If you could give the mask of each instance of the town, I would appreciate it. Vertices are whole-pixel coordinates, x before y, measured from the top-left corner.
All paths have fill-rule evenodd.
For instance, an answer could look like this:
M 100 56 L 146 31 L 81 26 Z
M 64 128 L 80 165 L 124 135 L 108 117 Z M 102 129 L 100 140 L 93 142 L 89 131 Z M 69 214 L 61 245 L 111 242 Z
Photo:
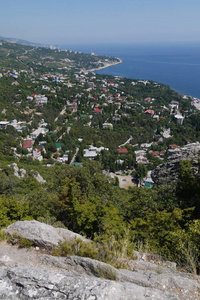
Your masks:
M 93 72 L 97 69 L 121 62 L 119 58 L 109 58 L 92 54 L 84 56 L 84 54 L 71 51 L 23 46 L 2 41 L 0 45 L 0 53 L 7 56 L 6 64 L 0 66 L 1 97 L 0 110 L 0 124 L 1 134 L 6 144 L 2 153 L 13 157 L 18 161 L 28 162 L 36 160 L 47 166 L 51 166 L 57 163 L 75 165 L 81 165 L 88 160 L 94 160 L 100 162 L 104 173 L 118 179 L 116 183 L 125 188 L 136 185 L 152 187 L 151 170 L 164 161 L 171 152 L 186 144 L 198 141 L 197 118 L 199 121 L 198 106 L 198 99 L 176 93 L 167 86 L 156 82 L 123 78 L 117 76 L 99 75 Z M 9 67 L 9 55 L 16 55 L 16 68 Z M 13 51 L 13 44 L 17 49 Z

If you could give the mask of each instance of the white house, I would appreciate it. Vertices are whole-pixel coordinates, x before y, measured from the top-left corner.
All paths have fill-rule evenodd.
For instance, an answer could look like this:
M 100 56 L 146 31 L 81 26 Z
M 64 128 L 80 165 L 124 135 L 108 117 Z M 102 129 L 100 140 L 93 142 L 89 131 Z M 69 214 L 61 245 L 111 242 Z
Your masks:
M 10 123 L 6 121 L 0 121 L 0 129 L 6 129 L 8 124 Z
M 32 139 L 36 139 L 39 135 L 40 134 L 47 135 L 45 134 L 49 131 L 45 128 L 39 128 L 37 129 L 30 134 L 30 136 Z
M 111 123 L 104 123 L 102 124 L 103 128 L 104 129 L 113 129 L 113 124 Z

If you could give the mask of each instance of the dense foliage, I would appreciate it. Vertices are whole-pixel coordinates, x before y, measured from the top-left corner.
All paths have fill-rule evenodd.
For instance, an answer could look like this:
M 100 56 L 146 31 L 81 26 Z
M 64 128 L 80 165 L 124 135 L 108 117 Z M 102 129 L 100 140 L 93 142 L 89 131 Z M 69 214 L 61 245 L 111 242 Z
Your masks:
M 189 191 L 192 187 L 190 181 L 192 174 L 191 168 L 183 166 L 180 176 L 181 180 L 176 185 L 160 186 L 154 189 L 140 188 L 136 187 L 128 190 L 124 190 L 114 186 L 110 179 L 100 173 L 100 165 L 92 162 L 84 167 L 75 167 L 58 165 L 49 169 L 39 166 L 31 166 L 35 171 L 39 170 L 47 181 L 45 184 L 41 185 L 31 176 L 31 172 L 24 166 L 28 171 L 26 176 L 21 180 L 12 175 L 11 166 L 1 171 L 1 198 L 0 223 L 1 229 L 14 221 L 34 218 L 48 222 L 52 219 L 54 223 L 60 221 L 71 230 L 82 234 L 93 239 L 108 240 L 112 237 L 119 242 L 128 235 L 130 246 L 136 250 L 153 252 L 175 261 L 181 266 L 194 273 L 198 269 L 200 238 L 200 227 L 198 203 L 196 196 L 199 191 L 198 177 L 192 177 L 196 186 L 196 191 L 188 196 Z M 184 179 L 184 185 L 181 184 Z

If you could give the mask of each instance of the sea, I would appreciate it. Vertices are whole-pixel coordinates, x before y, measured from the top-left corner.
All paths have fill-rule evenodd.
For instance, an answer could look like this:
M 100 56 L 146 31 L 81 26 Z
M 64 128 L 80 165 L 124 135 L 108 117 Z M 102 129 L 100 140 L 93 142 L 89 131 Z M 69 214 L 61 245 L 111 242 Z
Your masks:
M 169 85 L 171 88 L 179 93 L 198 98 L 200 98 L 200 44 L 188 44 L 163 44 L 162 45 L 156 44 L 132 44 L 92 45 L 62 45 L 61 48 L 86 53 L 94 53 L 100 55 L 114 56 L 123 60 L 123 63 L 97 71 L 98 74 L 105 74 L 130 78 L 135 79 L 152 80 L 161 83 Z

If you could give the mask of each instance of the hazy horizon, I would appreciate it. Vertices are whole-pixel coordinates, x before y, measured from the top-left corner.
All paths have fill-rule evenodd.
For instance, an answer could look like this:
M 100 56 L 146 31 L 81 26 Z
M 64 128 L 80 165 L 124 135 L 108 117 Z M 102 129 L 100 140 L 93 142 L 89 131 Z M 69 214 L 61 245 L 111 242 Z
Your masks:
M 37 43 L 48 44 L 92 44 L 112 44 L 119 43 L 123 44 L 142 43 L 200 43 L 200 20 L 199 16 L 200 6 L 200 1 L 194 0 L 170 0 L 166 1 L 154 0 L 115 0 L 97 2 L 90 0 L 81 1 L 77 0 L 73 2 L 65 0 L 61 0 L 58 2 L 50 0 L 36 0 L 32 1 L 18 0 L 16 3 L 10 0 L 4 1 L 0 0 L 1 6 L 0 16 L 1 36 L 22 39 Z

